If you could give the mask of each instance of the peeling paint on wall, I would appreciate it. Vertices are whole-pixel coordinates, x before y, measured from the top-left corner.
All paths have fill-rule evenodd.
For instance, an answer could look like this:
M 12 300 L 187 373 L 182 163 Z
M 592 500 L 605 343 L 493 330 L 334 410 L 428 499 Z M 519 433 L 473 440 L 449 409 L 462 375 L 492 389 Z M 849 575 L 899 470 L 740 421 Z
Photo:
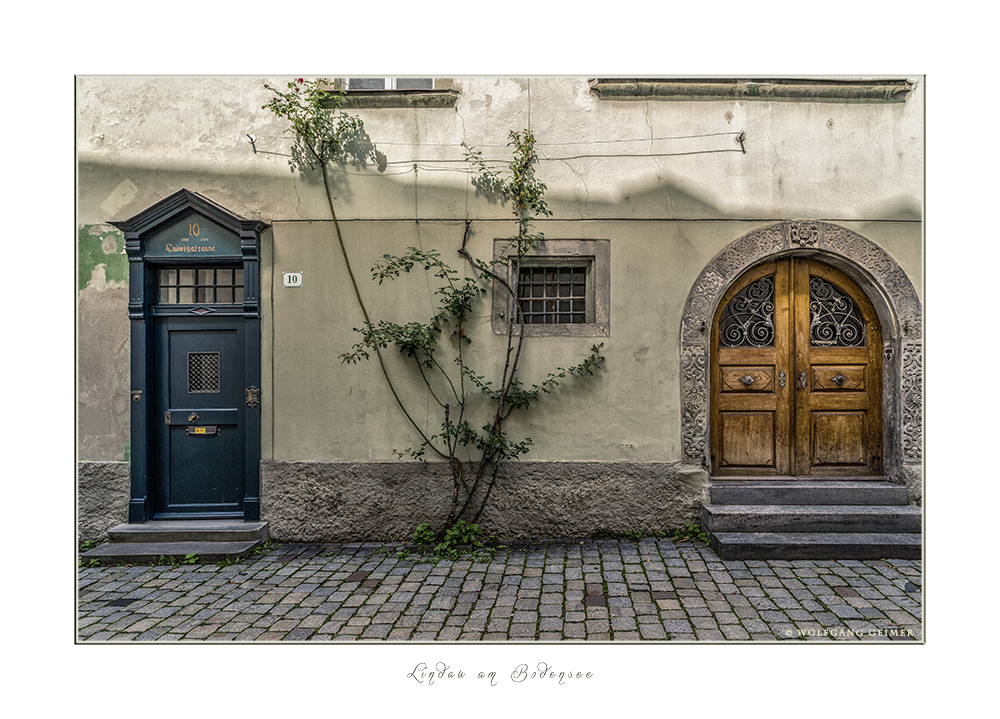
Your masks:
M 124 235 L 110 225 L 82 225 L 78 231 L 78 375 L 79 458 L 90 460 L 120 460 L 128 458 L 130 362 L 129 327 L 127 312 L 128 290 L 128 262 L 124 250 Z
M 99 206 L 106 219 L 111 219 L 115 217 L 119 211 L 133 201 L 137 195 L 138 189 L 131 180 L 127 179 L 120 183 L 115 188 Z
M 124 235 L 113 227 L 102 225 L 85 225 L 78 230 L 78 290 L 82 292 L 89 285 L 95 285 L 98 290 L 102 290 L 109 286 L 126 286 L 128 278 L 128 261 L 124 249 Z

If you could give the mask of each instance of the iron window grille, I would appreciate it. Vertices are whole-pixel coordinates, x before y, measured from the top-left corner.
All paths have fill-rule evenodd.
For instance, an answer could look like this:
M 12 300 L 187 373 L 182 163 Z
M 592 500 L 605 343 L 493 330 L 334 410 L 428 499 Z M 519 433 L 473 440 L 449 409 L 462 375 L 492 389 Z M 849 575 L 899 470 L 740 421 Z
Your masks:
M 158 296 L 160 304 L 242 304 L 244 295 L 243 268 L 218 268 L 161 268 L 158 273 Z
M 520 267 L 518 274 L 517 300 L 520 310 L 520 317 L 524 324 L 582 324 L 587 322 L 587 265 L 564 266 Z

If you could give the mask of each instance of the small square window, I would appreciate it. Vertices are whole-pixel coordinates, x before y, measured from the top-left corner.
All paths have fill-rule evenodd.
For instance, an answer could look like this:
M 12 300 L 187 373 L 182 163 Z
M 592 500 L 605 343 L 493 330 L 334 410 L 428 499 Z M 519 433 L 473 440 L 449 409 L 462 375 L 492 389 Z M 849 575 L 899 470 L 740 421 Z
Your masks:
M 526 336 L 610 337 L 610 291 L 609 242 L 605 240 L 546 240 L 518 262 L 509 240 L 494 240 L 494 258 L 500 260 L 507 258 L 508 284 L 517 293 L 515 298 L 501 282 L 494 282 L 492 326 L 496 334 L 507 334 L 509 318 L 515 321 L 514 332 Z

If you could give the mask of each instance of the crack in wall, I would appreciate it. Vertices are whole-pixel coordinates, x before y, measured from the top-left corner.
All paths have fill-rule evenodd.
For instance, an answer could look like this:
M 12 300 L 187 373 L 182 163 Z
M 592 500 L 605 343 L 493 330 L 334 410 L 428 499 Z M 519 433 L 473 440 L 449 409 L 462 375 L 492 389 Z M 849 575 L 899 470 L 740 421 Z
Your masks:
M 583 173 L 573 168 L 569 161 L 565 160 L 558 160 L 563 164 L 579 179 L 585 190 L 586 196 L 582 203 L 582 207 L 578 207 L 578 219 L 586 219 L 587 215 L 589 212 L 589 203 L 591 198 L 591 194 Z
M 649 130 L 649 154 L 657 169 L 655 179 L 657 184 L 663 191 L 666 197 L 668 209 L 668 219 L 674 219 L 675 215 L 672 195 L 663 180 L 662 174 L 663 168 L 658 158 L 654 157 L 653 146 L 655 135 L 653 126 L 649 119 L 650 109 L 650 104 L 648 100 L 645 103 L 645 109 L 644 118 Z

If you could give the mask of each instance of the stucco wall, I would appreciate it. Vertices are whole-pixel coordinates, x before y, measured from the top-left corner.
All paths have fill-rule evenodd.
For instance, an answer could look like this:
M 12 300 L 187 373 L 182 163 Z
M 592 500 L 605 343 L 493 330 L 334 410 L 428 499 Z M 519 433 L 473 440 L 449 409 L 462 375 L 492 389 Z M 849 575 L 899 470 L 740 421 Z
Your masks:
M 78 264 L 79 270 L 77 315 L 78 359 L 78 457 L 89 460 L 120 460 L 129 458 L 129 338 L 127 270 L 127 260 L 124 254 L 124 238 L 115 228 L 104 225 L 88 225 L 80 228 L 78 234 Z
M 589 467 L 677 467 L 681 457 L 679 338 L 683 306 L 701 270 L 732 241 L 768 223 L 801 218 L 836 223 L 870 239 L 904 270 L 922 300 L 923 82 L 917 77 L 905 102 L 816 102 L 755 99 L 615 100 L 597 98 L 584 78 L 455 78 L 457 101 L 452 109 L 358 109 L 368 132 L 389 160 L 385 169 L 346 167 L 334 172 L 335 201 L 354 268 L 373 318 L 426 320 L 436 288 L 422 271 L 381 288 L 367 277 L 379 257 L 412 246 L 438 249 L 453 266 L 468 271 L 458 252 L 466 217 L 473 220 L 469 249 L 480 258 L 491 256 L 493 239 L 514 232 L 507 207 L 489 202 L 473 189 L 461 142 L 476 147 L 500 168 L 509 160 L 507 131 L 531 127 L 538 141 L 538 172 L 554 215 L 537 226 L 551 239 L 604 239 L 610 241 L 611 333 L 607 338 L 531 338 L 524 344 L 523 379 L 536 382 L 556 367 L 578 363 L 596 341 L 604 343 L 605 368 L 592 378 L 573 380 L 509 427 L 535 441 L 528 460 L 554 466 L 570 460 Z M 128 453 L 128 322 L 120 239 L 105 222 L 127 218 L 184 186 L 239 214 L 273 224 L 262 245 L 262 438 L 264 511 L 291 522 L 298 510 L 274 513 L 282 503 L 306 501 L 288 468 L 303 462 L 335 485 L 344 469 L 371 462 L 384 466 L 416 441 L 373 362 L 345 366 L 339 357 L 355 343 L 362 320 L 339 254 L 319 175 L 290 172 L 282 124 L 261 107 L 270 97 L 264 83 L 283 85 L 285 78 L 194 78 L 82 77 L 77 80 L 80 253 L 79 320 L 80 458 L 122 460 Z M 442 420 L 410 368 L 392 350 L 386 353 L 404 401 L 420 425 L 433 432 Z M 476 370 L 487 374 L 500 366 L 504 340 L 491 331 L 488 297 L 471 329 Z M 642 499 L 666 490 L 671 521 L 688 516 L 689 501 L 670 487 L 671 468 L 662 484 L 630 481 L 636 492 L 615 505 L 621 516 L 642 516 Z M 546 517 L 514 526 L 498 514 L 489 521 L 509 533 L 577 530 Z M 565 503 L 574 490 L 563 475 L 538 496 Z M 528 486 L 512 483 L 509 503 L 523 508 Z M 303 271 L 302 287 L 283 288 L 281 272 Z M 584 513 L 579 530 L 600 528 L 601 516 Z M 324 526 L 340 537 L 344 525 L 332 518 Z M 594 477 L 602 497 L 614 486 Z M 372 491 L 392 494 L 381 478 Z M 289 524 L 288 537 L 304 535 Z
M 358 109 L 367 131 L 388 157 L 386 172 L 352 169 L 340 178 L 338 200 L 341 217 L 375 219 L 505 217 L 506 211 L 474 197 L 463 162 L 463 142 L 481 149 L 487 159 L 505 159 L 508 130 L 531 127 L 538 141 L 540 177 L 548 184 L 550 204 L 557 218 L 790 219 L 800 217 L 849 221 L 920 220 L 923 197 L 923 87 L 919 78 L 904 103 L 841 103 L 764 100 L 606 100 L 593 95 L 585 78 L 454 79 L 459 98 L 453 109 Z M 182 186 L 203 193 L 239 214 L 271 220 L 323 219 L 328 214 L 318 178 L 295 178 L 287 166 L 288 142 L 280 122 L 260 107 L 271 97 L 264 83 L 283 85 L 285 78 L 78 78 L 78 147 L 80 167 L 80 222 L 92 224 L 129 216 Z M 736 141 L 737 132 L 745 132 L 744 153 Z M 255 154 L 245 135 L 255 136 Z
M 608 221 L 538 222 L 548 238 L 602 238 L 611 241 L 611 336 L 596 338 L 527 337 L 521 359 L 525 382 L 539 382 L 554 369 L 579 363 L 595 343 L 603 343 L 604 368 L 594 376 L 568 382 L 510 423 L 512 436 L 532 436 L 531 460 L 632 461 L 680 461 L 679 331 L 685 302 L 701 270 L 724 247 L 758 225 L 750 222 L 636 222 Z M 264 457 L 279 460 L 387 460 L 417 443 L 417 435 L 399 411 L 375 360 L 355 365 L 342 363 L 340 356 L 361 338 L 353 329 L 364 323 L 330 222 L 275 223 L 263 280 L 264 389 L 263 440 Z M 343 228 L 363 296 L 373 320 L 424 321 L 430 318 L 436 279 L 421 270 L 381 286 L 371 280 L 370 268 L 387 253 L 400 253 L 408 246 L 437 247 L 455 268 L 468 268 L 459 254 L 463 222 L 345 222 Z M 428 434 L 437 430 L 444 419 L 412 364 L 392 349 L 384 353 L 403 402 Z M 907 269 L 916 283 L 920 275 L 920 225 L 902 222 L 856 224 Z M 484 314 L 470 326 L 471 347 L 465 350 L 478 373 L 499 377 L 505 352 L 505 337 L 494 335 L 489 322 L 490 302 L 485 297 L 479 306 Z M 493 239 L 511 231 L 508 223 L 474 222 L 470 250 L 479 257 L 489 257 Z M 301 287 L 282 287 L 281 275 L 288 271 L 303 272 Z M 441 342 L 444 360 L 455 355 L 446 332 Z

